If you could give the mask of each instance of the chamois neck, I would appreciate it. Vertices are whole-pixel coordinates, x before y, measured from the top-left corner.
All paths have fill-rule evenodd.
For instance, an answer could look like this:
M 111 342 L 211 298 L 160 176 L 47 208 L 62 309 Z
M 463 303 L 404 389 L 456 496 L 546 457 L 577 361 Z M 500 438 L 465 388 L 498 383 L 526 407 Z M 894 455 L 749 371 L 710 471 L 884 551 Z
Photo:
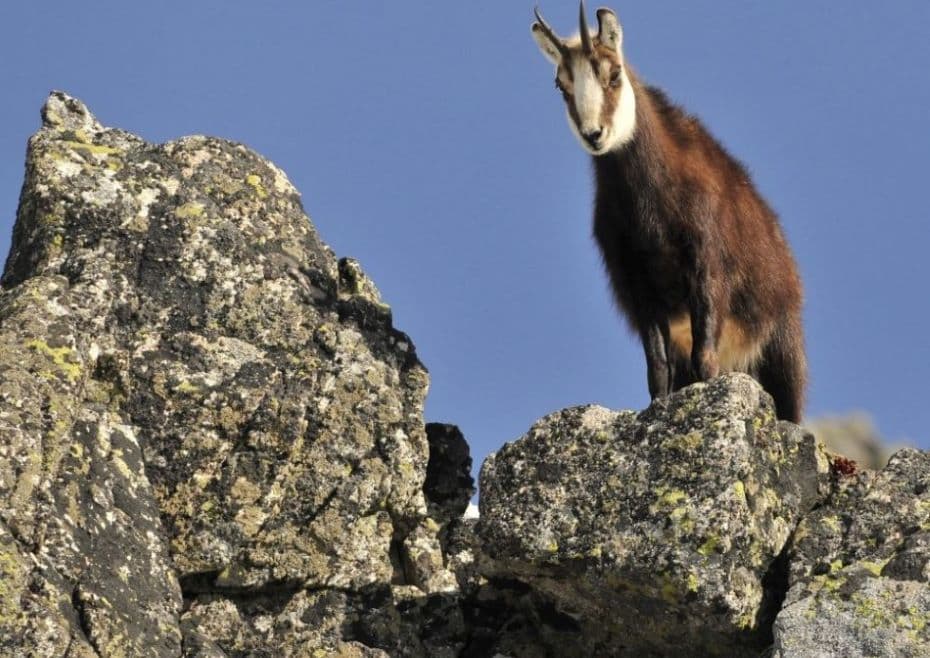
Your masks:
M 622 174 L 641 183 L 648 179 L 656 180 L 661 176 L 662 166 L 662 149 L 657 114 L 648 89 L 641 82 L 636 74 L 629 67 L 625 67 L 635 99 L 635 128 L 630 139 L 625 143 L 602 155 L 592 157 L 596 172 L 600 175 L 614 176 Z

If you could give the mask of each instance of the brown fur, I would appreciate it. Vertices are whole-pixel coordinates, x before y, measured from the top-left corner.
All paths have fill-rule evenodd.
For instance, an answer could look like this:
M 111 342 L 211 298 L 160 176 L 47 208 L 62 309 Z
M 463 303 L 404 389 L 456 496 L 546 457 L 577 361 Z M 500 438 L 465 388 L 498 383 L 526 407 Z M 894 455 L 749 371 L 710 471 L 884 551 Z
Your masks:
M 796 265 L 774 212 L 756 190 L 746 170 L 707 131 L 698 120 L 671 103 L 661 90 L 643 85 L 629 67 L 625 68 L 636 97 L 637 126 L 632 140 L 620 148 L 592 159 L 597 186 L 593 230 L 619 306 L 644 341 L 650 392 L 654 398 L 726 371 L 743 371 L 754 375 L 774 398 L 779 418 L 800 422 L 807 373 L 801 324 L 802 288 Z M 603 73 L 620 62 L 615 52 L 596 43 L 592 64 L 599 73 L 606 97 L 604 125 L 609 124 L 621 90 L 607 86 Z M 562 79 L 572 69 L 563 62 L 559 74 L 571 116 L 571 81 Z M 576 45 L 567 51 L 568 58 L 587 57 Z

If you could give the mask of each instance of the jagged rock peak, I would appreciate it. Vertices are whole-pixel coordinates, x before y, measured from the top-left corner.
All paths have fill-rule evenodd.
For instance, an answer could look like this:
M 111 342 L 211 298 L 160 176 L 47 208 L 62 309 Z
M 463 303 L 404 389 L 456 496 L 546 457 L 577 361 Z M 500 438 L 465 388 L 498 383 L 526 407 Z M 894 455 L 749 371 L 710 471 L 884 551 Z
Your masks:
M 90 132 L 97 132 L 104 129 L 83 102 L 60 91 L 52 91 L 49 96 L 41 111 L 44 128 L 56 130 L 82 130 Z
M 43 109 L 43 127 L 30 139 L 24 183 L 0 301 L 0 655 L 181 655 L 237 655 L 260 650 L 282 655 L 315 650 L 374 656 L 403 645 L 424 656 L 443 643 L 418 626 L 425 602 L 457 587 L 439 541 L 454 520 L 430 518 L 424 491 L 429 448 L 422 413 L 429 378 L 409 337 L 393 327 L 391 312 L 356 260 L 337 260 L 312 227 L 291 184 L 277 167 L 240 144 L 196 135 L 159 145 L 99 123 L 81 101 L 54 91 Z M 452 613 L 443 619 L 453 639 L 462 621 Z

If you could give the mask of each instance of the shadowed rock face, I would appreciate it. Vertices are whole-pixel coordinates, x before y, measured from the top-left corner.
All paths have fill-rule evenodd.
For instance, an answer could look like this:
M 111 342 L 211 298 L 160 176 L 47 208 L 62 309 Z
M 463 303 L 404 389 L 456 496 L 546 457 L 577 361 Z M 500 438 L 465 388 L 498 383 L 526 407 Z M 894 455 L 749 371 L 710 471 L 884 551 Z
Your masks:
M 927 655 L 930 624 L 930 457 L 902 450 L 883 471 L 856 475 L 846 463 L 832 463 L 817 440 L 797 426 L 776 422 L 770 399 L 751 378 L 735 374 L 685 389 L 638 414 L 588 406 L 552 413 L 487 460 L 482 470 L 481 521 L 461 518 L 474 491 L 467 443 L 456 427 L 422 422 L 428 378 L 409 338 L 392 325 L 391 312 L 355 260 L 335 258 L 303 213 L 298 194 L 280 170 L 240 144 L 196 136 L 157 146 L 99 123 L 80 102 L 56 91 L 43 109 L 43 127 L 31 138 L 13 243 L 0 286 L 0 656 L 368 656 L 536 658 L 540 656 L 755 655 L 768 648 L 780 656 Z

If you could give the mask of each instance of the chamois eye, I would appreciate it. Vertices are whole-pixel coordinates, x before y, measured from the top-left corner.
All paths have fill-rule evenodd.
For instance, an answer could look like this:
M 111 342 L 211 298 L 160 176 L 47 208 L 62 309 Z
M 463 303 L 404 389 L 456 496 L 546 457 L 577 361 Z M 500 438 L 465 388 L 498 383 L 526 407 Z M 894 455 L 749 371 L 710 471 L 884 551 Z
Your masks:
M 621 68 L 617 67 L 611 71 L 609 79 L 609 85 L 615 88 L 620 86 L 622 78 L 621 77 Z
M 555 79 L 555 88 L 562 92 L 565 92 L 565 89 L 560 80 L 557 76 Z

